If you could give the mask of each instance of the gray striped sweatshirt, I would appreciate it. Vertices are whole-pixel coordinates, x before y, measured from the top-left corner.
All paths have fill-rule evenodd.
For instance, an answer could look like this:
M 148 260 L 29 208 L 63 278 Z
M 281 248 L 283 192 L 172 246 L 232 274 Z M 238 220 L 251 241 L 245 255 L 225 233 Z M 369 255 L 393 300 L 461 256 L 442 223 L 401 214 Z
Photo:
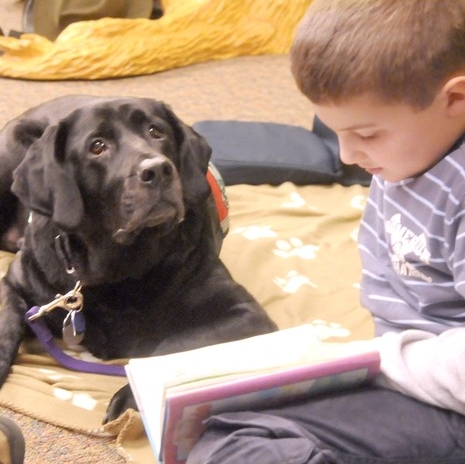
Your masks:
M 362 304 L 373 313 L 379 337 L 375 340 L 381 352 L 383 377 L 379 378 L 381 383 L 432 404 L 465 413 L 465 144 L 455 146 L 445 157 L 428 171 L 416 177 L 393 183 L 374 176 L 371 186 L 368 202 L 359 232 L 359 248 L 363 266 L 361 289 Z

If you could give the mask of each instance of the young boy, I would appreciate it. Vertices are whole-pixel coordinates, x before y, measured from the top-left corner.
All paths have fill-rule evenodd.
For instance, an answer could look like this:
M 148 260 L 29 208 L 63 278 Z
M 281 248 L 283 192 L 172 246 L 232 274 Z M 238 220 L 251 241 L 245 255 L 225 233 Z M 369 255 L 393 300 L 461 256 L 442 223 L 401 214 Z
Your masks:
M 318 463 L 409 464 L 464 464 L 465 457 L 465 144 L 465 0 L 314 0 L 298 30 L 291 54 L 293 73 L 300 89 L 313 103 L 316 115 L 338 135 L 341 159 L 348 164 L 357 164 L 373 175 L 369 198 L 359 234 L 359 245 L 363 266 L 361 297 L 363 303 L 374 315 L 378 337 L 372 341 L 381 351 L 382 373 L 372 386 L 311 399 L 267 411 L 224 414 L 210 418 L 206 431 L 191 453 L 187 464 L 314 464 Z

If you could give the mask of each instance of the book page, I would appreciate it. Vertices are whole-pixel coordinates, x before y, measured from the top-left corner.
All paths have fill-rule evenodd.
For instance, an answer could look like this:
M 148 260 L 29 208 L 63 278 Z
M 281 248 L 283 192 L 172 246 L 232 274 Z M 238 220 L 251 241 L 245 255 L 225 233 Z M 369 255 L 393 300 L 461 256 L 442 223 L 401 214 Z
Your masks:
M 173 386 L 195 381 L 242 373 L 271 370 L 283 366 L 308 362 L 308 357 L 315 345 L 321 343 L 312 325 L 308 324 L 292 328 L 231 342 L 209 346 L 189 351 L 154 357 L 133 359 L 129 360 L 129 366 L 132 371 L 142 369 L 145 373 L 155 368 L 163 372 L 164 386 Z

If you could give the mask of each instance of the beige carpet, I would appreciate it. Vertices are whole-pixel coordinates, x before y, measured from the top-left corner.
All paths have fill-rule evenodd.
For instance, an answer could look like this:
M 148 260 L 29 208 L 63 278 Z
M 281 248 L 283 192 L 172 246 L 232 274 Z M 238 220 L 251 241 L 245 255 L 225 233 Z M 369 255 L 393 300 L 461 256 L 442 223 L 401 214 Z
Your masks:
M 312 115 L 308 102 L 298 93 L 289 70 L 288 56 L 264 56 L 260 57 L 243 57 L 224 61 L 201 64 L 143 77 L 101 81 L 51 82 L 37 82 L 0 79 L 0 126 L 30 107 L 57 96 L 69 94 L 120 95 L 152 97 L 167 102 L 181 118 L 190 124 L 205 119 L 270 121 L 311 127 Z M 69 432 L 3 408 L 0 413 L 12 418 L 23 428 L 27 445 L 26 464 L 52 463 L 69 464 L 118 463 L 125 462 L 118 454 L 111 439 L 94 438 Z M 11 29 L 20 30 L 22 2 L 15 0 L 0 0 L 0 26 L 6 34 Z
M 228 119 L 268 121 L 300 125 L 311 127 L 312 116 L 309 103 L 297 90 L 289 69 L 288 56 L 272 56 L 242 57 L 221 61 L 205 63 L 167 71 L 149 76 L 98 81 L 61 81 L 57 82 L 25 81 L 0 78 L 1 91 L 0 100 L 0 126 L 13 117 L 30 107 L 57 96 L 68 94 L 122 95 L 151 97 L 162 100 L 170 104 L 177 114 L 189 124 L 202 119 Z M 22 0 L 0 0 L 0 26 L 6 35 L 10 29 L 21 29 Z

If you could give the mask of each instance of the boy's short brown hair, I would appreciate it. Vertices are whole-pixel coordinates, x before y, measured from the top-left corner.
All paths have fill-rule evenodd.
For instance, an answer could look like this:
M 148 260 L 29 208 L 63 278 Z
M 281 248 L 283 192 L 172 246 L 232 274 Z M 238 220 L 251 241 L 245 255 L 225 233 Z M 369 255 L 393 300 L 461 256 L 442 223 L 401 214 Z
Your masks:
M 386 102 L 406 103 L 418 108 L 424 108 L 428 106 L 447 79 L 465 71 L 465 0 L 314 0 L 299 27 L 291 51 L 291 69 L 301 91 L 314 103 L 336 103 L 352 97 L 371 92 Z

